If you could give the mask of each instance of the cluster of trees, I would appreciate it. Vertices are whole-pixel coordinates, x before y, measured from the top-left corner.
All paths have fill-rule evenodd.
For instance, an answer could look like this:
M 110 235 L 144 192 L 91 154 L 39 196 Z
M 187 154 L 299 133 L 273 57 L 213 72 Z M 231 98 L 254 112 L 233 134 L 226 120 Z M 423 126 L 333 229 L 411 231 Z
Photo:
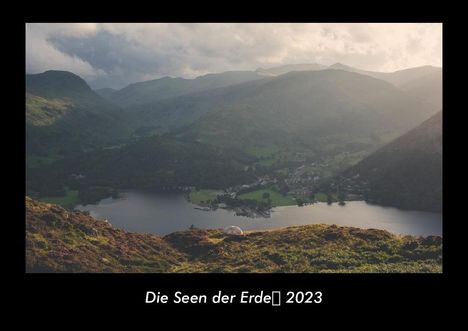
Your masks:
M 231 197 L 228 193 L 223 195 L 219 195 L 215 201 L 217 203 L 224 203 L 230 208 L 234 208 L 238 207 L 247 208 L 254 210 L 258 212 L 264 212 L 270 210 L 272 207 L 270 198 L 265 201 L 259 201 L 251 199 L 240 199 Z
M 85 205 L 88 204 L 92 204 L 96 203 L 102 199 L 109 197 L 118 198 L 118 191 L 115 189 L 110 187 L 96 186 L 90 186 L 88 187 L 82 187 L 79 191 L 78 196 L 81 203 Z
M 91 202 L 104 193 L 109 194 L 114 189 L 147 189 L 157 191 L 179 191 L 188 186 L 217 188 L 221 189 L 244 182 L 252 182 L 255 178 L 253 171 L 245 171 L 244 166 L 248 157 L 211 147 L 200 143 L 183 141 L 156 136 L 143 139 L 137 142 L 115 149 L 102 149 L 81 154 L 76 157 L 71 157 L 57 161 L 51 165 L 32 168 L 27 168 L 27 189 L 31 192 L 36 192 L 41 196 L 49 195 L 58 196 L 63 195 L 63 187 L 68 187 L 79 190 L 79 197 Z M 78 178 L 73 174 L 80 174 L 84 175 Z

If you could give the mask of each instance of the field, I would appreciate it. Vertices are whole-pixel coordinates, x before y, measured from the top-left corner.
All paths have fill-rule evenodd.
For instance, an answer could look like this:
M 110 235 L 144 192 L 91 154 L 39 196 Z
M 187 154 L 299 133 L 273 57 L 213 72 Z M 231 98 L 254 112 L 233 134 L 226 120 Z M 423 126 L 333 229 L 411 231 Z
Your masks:
M 71 208 L 75 206 L 75 205 L 79 203 L 78 192 L 79 191 L 73 190 L 68 190 L 67 188 L 66 195 L 62 197 L 44 197 L 39 199 L 40 201 L 48 203 L 57 204 L 66 208 Z
M 295 205 L 296 201 L 291 197 L 283 195 L 271 189 L 262 189 L 242 194 L 237 197 L 240 199 L 248 199 L 265 202 L 269 199 L 263 197 L 264 192 L 269 194 L 269 198 L 273 207 L 280 206 L 284 206 Z
M 278 147 L 272 145 L 270 146 L 252 146 L 247 148 L 246 151 L 249 154 L 255 156 L 259 159 L 258 164 L 265 166 L 270 166 L 272 165 L 279 160 L 280 155 L 280 151 Z

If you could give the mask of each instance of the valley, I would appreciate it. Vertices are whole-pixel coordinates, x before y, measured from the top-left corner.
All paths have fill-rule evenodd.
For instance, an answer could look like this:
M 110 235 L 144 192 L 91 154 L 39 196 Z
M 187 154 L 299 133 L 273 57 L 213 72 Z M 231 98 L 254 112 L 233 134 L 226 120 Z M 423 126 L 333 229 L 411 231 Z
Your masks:
M 442 116 L 437 79 L 441 79 L 441 68 L 423 67 L 390 73 L 369 72 L 338 64 L 326 67 L 311 64 L 286 66 L 250 71 L 230 71 L 187 79 L 167 77 L 131 84 L 121 89 L 106 88 L 93 91 L 81 77 L 65 71 L 48 71 L 26 77 L 26 185 L 28 270 L 38 272 L 441 272 L 442 198 Z M 239 238 L 228 236 L 220 229 L 230 225 L 240 226 L 247 233 Z M 233 260 L 241 250 L 247 255 L 240 263 Z M 421 96 L 429 90 L 433 95 L 430 100 L 422 100 Z M 83 255 L 90 253 L 90 260 L 86 262 Z
M 343 201 L 347 198 L 332 188 L 323 186 L 329 179 L 355 164 L 375 150 L 437 110 L 433 107 L 404 94 L 387 82 L 346 70 L 333 70 L 290 72 L 277 76 L 261 76 L 244 72 L 231 72 L 201 77 L 202 86 L 194 88 L 198 79 L 186 81 L 171 94 L 164 98 L 154 95 L 152 91 L 166 91 L 165 84 L 173 85 L 173 80 L 163 79 L 130 86 L 120 93 L 141 102 L 124 104 L 125 110 L 114 105 L 113 116 L 125 118 L 127 129 L 121 130 L 122 125 L 112 126 L 114 132 L 107 143 L 88 135 L 81 143 L 81 150 L 66 149 L 66 154 L 54 147 L 48 147 L 46 154 L 28 152 L 27 188 L 30 195 L 52 201 L 66 192 L 77 191 L 80 203 L 94 203 L 123 189 L 140 189 L 187 192 L 195 190 L 217 189 L 223 191 L 227 197 L 221 202 L 230 205 L 249 204 L 262 213 L 274 206 L 311 203 L 318 200 L 332 202 Z M 91 95 L 84 82 L 68 74 L 60 72 L 47 72 L 48 76 L 31 76 L 27 91 L 43 96 L 27 95 L 37 101 L 41 98 L 60 97 L 54 106 L 26 106 L 31 125 L 27 136 L 36 136 L 36 130 L 51 130 L 57 120 L 50 117 L 51 109 L 54 116 L 63 116 L 72 99 L 85 95 L 93 100 L 100 97 L 96 94 Z M 108 91 L 107 97 L 99 102 L 109 108 L 119 98 L 108 97 L 120 91 Z M 148 128 L 157 127 L 165 129 L 156 134 L 150 129 L 140 136 L 143 121 Z M 259 197 L 261 190 L 267 190 L 274 199 L 273 203 Z M 88 139 L 95 141 L 92 149 L 88 149 L 82 142 Z M 152 97 L 151 106 L 145 99 L 142 93 Z M 357 199 L 363 195 L 350 193 L 350 199 Z M 60 138 L 61 144 L 78 145 Z M 61 83 L 60 90 L 54 87 Z

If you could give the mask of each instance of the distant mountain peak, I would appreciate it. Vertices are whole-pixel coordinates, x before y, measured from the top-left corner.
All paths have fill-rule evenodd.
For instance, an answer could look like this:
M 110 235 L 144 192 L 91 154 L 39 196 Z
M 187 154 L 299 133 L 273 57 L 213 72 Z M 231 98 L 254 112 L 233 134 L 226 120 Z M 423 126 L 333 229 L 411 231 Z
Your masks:
M 277 76 L 293 71 L 316 71 L 326 69 L 327 67 L 323 65 L 316 63 L 303 63 L 301 64 L 287 64 L 274 67 L 266 68 L 259 68 L 254 71 L 257 73 L 266 76 Z
M 330 69 L 335 69 L 351 71 L 359 71 L 359 69 L 354 68 L 350 66 L 349 66 L 338 62 L 328 67 Z
M 331 67 L 337 67 L 342 66 L 349 67 L 339 62 L 337 62 L 330 66 Z
M 35 75 L 67 75 L 77 77 L 79 78 L 80 77 L 72 72 L 64 70 L 60 70 L 50 69 L 51 70 L 47 70 L 42 73 L 38 73 Z
M 44 72 L 36 74 L 26 74 L 26 88 L 28 92 L 48 97 L 63 96 L 71 96 L 83 93 L 88 93 L 92 91 L 86 81 L 79 76 L 69 71 L 53 70 L 48 70 Z

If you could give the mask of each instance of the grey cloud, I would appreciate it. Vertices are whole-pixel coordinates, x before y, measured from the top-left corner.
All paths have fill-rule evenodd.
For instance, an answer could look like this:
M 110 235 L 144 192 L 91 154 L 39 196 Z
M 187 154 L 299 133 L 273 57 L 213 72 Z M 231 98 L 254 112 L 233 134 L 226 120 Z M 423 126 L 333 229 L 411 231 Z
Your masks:
M 82 76 L 94 87 L 121 87 L 133 82 L 166 76 L 190 78 L 207 73 L 231 70 L 252 70 L 257 68 L 292 63 L 304 63 L 319 62 L 326 65 L 339 62 L 369 70 L 396 70 L 419 65 L 441 65 L 441 24 L 244 24 L 164 24 L 29 24 L 27 28 L 27 72 L 38 72 L 50 69 L 60 69 L 72 71 Z

